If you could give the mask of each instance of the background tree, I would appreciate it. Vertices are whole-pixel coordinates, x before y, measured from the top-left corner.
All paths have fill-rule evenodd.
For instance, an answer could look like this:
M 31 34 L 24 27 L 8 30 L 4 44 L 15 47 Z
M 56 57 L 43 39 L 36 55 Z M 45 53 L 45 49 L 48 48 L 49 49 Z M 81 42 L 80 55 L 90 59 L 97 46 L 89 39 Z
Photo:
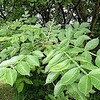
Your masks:
M 52 20 L 54 20 L 58 25 L 58 23 L 62 25 L 62 27 L 66 27 L 64 26 L 74 20 L 78 20 L 80 23 L 85 21 L 86 22 L 90 22 L 91 24 L 90 30 L 92 31 L 97 28 L 100 24 L 100 1 L 98 0 L 0 0 L 0 10 L 1 14 L 0 15 L 1 19 L 9 21 L 19 19 L 26 10 L 29 11 L 30 16 L 29 17 L 35 16 L 39 15 L 39 20 L 41 20 L 42 24 L 44 24 L 49 21 Z M 99 33 L 98 34 L 99 36 Z

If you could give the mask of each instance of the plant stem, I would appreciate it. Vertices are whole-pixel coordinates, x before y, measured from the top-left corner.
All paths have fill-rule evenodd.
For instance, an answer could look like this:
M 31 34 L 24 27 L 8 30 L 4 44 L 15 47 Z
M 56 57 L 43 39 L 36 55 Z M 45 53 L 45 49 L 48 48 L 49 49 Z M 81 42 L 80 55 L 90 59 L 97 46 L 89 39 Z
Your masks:
M 98 56 L 97 55 L 91 52 L 88 52 L 92 55 L 94 56 Z
M 89 51 L 85 50 L 83 50 L 90 53 L 91 55 L 96 56 L 97 56 L 97 55 Z M 76 46 L 70 45 L 71 47 L 75 47 Z M 78 47 L 77 46 L 77 48 L 78 48 Z
M 87 72 L 81 68 L 77 62 L 70 57 L 70 55 L 69 55 L 65 52 L 64 52 L 67 57 L 80 69 L 83 73 L 87 75 Z
M 78 67 L 80 67 L 76 61 L 74 60 L 65 52 L 66 56 Z

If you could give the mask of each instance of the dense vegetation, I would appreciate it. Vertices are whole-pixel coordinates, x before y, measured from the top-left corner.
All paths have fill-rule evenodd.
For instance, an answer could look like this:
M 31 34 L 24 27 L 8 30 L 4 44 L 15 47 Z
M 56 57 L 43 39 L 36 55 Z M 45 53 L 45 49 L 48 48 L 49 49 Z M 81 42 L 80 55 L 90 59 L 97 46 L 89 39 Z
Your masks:
M 1 11 L 0 18 L 0 79 L 6 83 L 14 87 L 15 91 L 19 93 L 11 100 L 41 100 L 86 100 L 89 98 L 93 100 L 98 100 L 99 96 L 98 96 L 100 88 L 100 43 L 99 45 L 100 37 L 99 29 L 100 21 L 100 4 L 99 0 L 41 0 L 0 0 L 0 13 Z

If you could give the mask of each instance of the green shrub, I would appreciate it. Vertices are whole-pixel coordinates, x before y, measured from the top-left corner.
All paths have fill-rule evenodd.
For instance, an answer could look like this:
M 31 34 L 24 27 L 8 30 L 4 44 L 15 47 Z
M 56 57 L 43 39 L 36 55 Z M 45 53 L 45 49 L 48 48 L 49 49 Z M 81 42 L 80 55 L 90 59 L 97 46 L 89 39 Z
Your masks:
M 93 53 L 92 51 L 97 47 L 99 43 L 99 38 L 91 39 L 87 34 L 85 34 L 90 32 L 88 28 L 86 27 L 89 27 L 89 23 L 84 22 L 80 26 L 78 22 L 74 22 L 73 25 L 67 25 L 65 29 L 61 29 L 60 25 L 55 25 L 55 23 L 51 21 L 49 22 L 43 27 L 40 24 L 32 25 L 29 23 L 25 23 L 25 21 L 21 20 L 17 20 L 13 22 L 8 22 L 0 27 L 0 78 L 2 78 L 5 82 L 6 83 L 16 87 L 19 94 L 23 89 L 25 84 L 30 84 L 34 86 L 34 85 L 34 81 L 36 81 L 35 86 L 41 84 L 38 84 L 39 79 L 38 81 L 37 76 L 36 78 L 31 80 L 30 77 L 33 77 L 35 72 L 36 76 L 43 75 L 44 77 L 42 81 L 41 80 L 43 86 L 44 82 L 44 79 L 47 72 L 47 75 L 46 84 L 53 83 L 54 87 L 54 97 L 58 96 L 58 98 L 61 94 L 66 95 L 77 100 L 84 100 L 88 98 L 90 93 L 94 93 L 93 86 L 97 89 L 99 90 L 100 88 L 100 72 L 99 74 L 100 68 L 100 50 L 97 50 L 99 51 Z M 67 97 L 64 96 L 66 100 Z

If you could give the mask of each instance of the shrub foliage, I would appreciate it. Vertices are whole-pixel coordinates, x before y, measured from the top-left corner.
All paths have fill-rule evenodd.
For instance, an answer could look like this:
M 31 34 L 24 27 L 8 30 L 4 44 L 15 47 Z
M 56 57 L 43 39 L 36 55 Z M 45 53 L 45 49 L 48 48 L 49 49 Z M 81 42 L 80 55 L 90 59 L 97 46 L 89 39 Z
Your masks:
M 37 72 L 37 74 L 41 73 L 46 74 L 47 72 L 46 84 L 54 83 L 54 96 L 57 97 L 63 94 L 63 100 L 65 96 L 64 95 L 68 95 L 72 98 L 76 99 L 77 100 L 86 100 L 89 95 L 90 94 L 94 93 L 94 87 L 99 90 L 100 90 L 100 50 L 96 51 L 98 52 L 93 52 L 93 51 L 99 44 L 99 38 L 97 38 L 91 39 L 88 35 L 91 31 L 87 28 L 89 27 L 89 23 L 84 22 L 81 24 L 75 21 L 72 25 L 66 25 L 65 29 L 61 29 L 60 25 L 55 25 L 54 21 L 49 21 L 44 27 L 39 24 L 32 25 L 26 21 L 24 17 L 20 19 L 13 22 L 7 22 L 4 24 L 0 26 L 0 78 L 1 78 L 6 81 L 4 82 L 11 85 L 11 86 L 15 85 L 19 93 L 23 90 L 24 86 L 25 83 L 29 84 L 33 84 L 31 79 L 29 78 L 34 75 L 33 74 Z M 55 98 L 50 95 L 48 95 L 52 98 Z

